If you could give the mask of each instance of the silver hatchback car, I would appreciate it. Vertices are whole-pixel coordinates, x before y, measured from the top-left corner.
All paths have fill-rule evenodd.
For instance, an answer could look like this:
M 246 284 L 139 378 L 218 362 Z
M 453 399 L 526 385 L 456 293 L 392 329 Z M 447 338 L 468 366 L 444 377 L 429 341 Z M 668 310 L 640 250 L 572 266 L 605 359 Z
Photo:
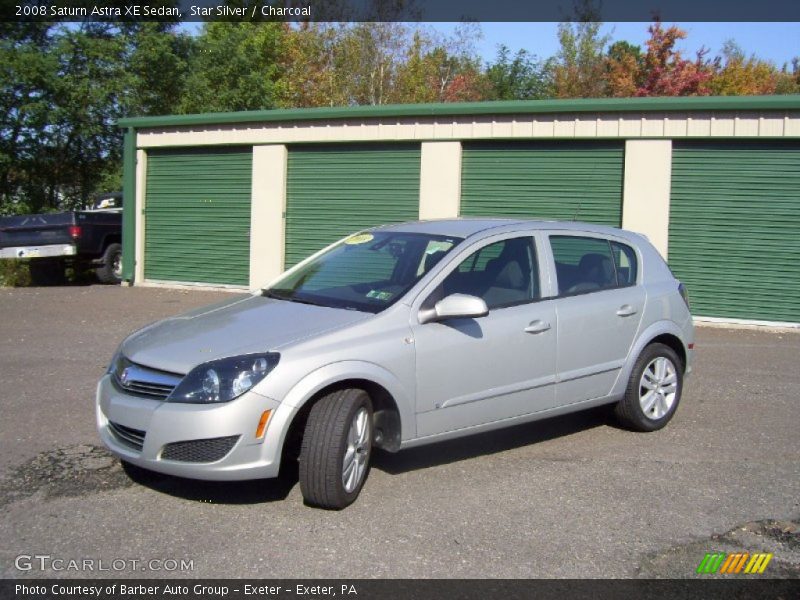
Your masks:
M 355 501 L 367 477 L 373 447 L 393 451 L 611 403 L 618 417 L 629 428 L 646 432 L 660 429 L 674 416 L 693 359 L 693 327 L 686 292 L 650 243 L 640 234 L 590 224 L 494 219 L 461 219 L 409 223 L 375 228 L 347 237 L 298 264 L 262 290 L 150 325 L 126 338 L 97 387 L 96 414 L 98 431 L 105 445 L 122 460 L 153 471 L 197 479 L 235 480 L 277 477 L 283 456 L 299 458 L 299 483 L 307 504 L 340 509 Z

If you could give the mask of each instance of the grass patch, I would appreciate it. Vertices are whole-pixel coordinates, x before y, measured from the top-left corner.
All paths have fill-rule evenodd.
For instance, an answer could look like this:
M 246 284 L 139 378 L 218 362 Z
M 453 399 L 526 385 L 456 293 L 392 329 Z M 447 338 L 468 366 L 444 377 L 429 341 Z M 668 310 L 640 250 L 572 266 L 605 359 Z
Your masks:
M 25 287 L 31 285 L 31 280 L 28 265 L 28 261 L 15 259 L 0 259 L 0 287 Z

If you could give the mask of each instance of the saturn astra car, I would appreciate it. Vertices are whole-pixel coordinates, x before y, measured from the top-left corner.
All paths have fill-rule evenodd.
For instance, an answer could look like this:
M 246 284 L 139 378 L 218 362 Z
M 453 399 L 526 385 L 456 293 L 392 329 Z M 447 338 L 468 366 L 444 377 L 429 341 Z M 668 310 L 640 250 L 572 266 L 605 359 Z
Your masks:
M 374 447 L 390 452 L 608 404 L 626 427 L 644 432 L 662 429 L 676 412 L 693 357 L 693 327 L 686 291 L 645 236 L 614 228 L 578 223 L 490 219 L 458 219 L 380 226 L 347 237 L 299 263 L 263 289 L 147 326 L 124 340 L 97 388 L 96 415 L 99 434 L 106 446 L 123 461 L 153 471 L 202 480 L 240 480 L 276 477 L 283 459 L 299 461 L 299 483 L 306 503 L 339 510 L 356 500 L 367 477 Z

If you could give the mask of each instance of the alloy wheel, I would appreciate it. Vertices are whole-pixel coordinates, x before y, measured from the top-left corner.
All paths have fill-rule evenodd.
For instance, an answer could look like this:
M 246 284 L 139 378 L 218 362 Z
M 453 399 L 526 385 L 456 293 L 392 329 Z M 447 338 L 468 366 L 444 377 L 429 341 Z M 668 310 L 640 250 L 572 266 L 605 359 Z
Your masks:
M 369 452 L 370 430 L 370 422 L 368 411 L 362 407 L 355 413 L 347 435 L 346 448 L 342 468 L 342 482 L 346 492 L 350 493 L 357 488 L 365 474 Z
M 652 420 L 658 420 L 664 417 L 672 407 L 676 398 L 678 382 L 677 369 L 671 360 L 663 356 L 659 356 L 649 362 L 643 371 L 640 381 L 639 392 L 640 405 L 645 416 Z

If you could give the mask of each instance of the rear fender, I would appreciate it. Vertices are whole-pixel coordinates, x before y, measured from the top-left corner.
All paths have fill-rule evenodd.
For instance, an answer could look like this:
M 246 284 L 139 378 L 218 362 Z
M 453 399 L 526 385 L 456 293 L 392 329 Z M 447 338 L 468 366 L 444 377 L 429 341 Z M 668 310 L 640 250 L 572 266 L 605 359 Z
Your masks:
M 646 346 L 655 338 L 661 335 L 668 334 L 675 336 L 680 340 L 684 347 L 684 351 L 688 357 L 690 354 L 685 342 L 686 332 L 682 331 L 678 325 L 672 321 L 666 320 L 662 320 L 653 323 L 640 333 L 635 343 L 632 347 L 620 372 L 616 382 L 612 388 L 611 395 L 616 398 L 621 398 L 625 391 L 632 371 L 636 361 Z

